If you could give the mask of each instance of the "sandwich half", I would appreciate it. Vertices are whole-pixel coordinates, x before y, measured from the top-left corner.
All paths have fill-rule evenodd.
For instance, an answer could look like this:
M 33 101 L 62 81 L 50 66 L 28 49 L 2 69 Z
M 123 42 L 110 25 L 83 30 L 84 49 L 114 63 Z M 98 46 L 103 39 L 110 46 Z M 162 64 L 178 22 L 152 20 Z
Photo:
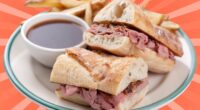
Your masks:
M 147 92 L 148 88 L 147 73 L 148 69 L 147 65 L 141 58 L 127 57 L 118 57 L 110 55 L 105 54 L 101 54 L 81 48 L 72 48 L 67 50 L 67 53 L 58 57 L 53 67 L 50 79 L 51 82 L 59 84 L 60 86 L 56 91 L 56 93 L 59 97 L 78 104 L 91 106 L 93 109 L 100 110 L 104 109 L 107 110 L 115 109 L 116 110 L 127 110 L 131 109 L 134 105 L 143 99 Z
M 142 57 L 147 63 L 150 71 L 157 73 L 166 73 L 172 70 L 175 63 L 175 56 L 182 56 L 183 52 L 182 47 L 177 35 L 174 34 L 167 30 L 157 26 L 153 25 L 145 15 L 141 7 L 136 5 L 130 0 L 114 0 L 103 8 L 94 18 L 94 22 L 91 26 L 91 28 L 84 33 L 84 40 L 89 47 L 95 48 L 102 49 L 119 56 L 133 56 Z

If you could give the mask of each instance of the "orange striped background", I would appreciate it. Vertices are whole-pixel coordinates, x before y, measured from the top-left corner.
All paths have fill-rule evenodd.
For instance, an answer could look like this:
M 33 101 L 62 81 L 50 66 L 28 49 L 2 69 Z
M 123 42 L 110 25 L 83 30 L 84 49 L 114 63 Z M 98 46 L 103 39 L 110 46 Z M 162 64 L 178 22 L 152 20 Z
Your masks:
M 171 19 L 181 25 L 183 29 L 190 37 L 195 47 L 197 55 L 197 70 L 195 74 L 194 78 L 189 88 L 177 99 L 161 109 L 162 110 L 200 110 L 200 67 L 200 63 L 199 65 L 200 57 L 200 19 L 200 0 L 145 0 L 146 2 L 150 1 L 147 7 L 148 9 L 162 13 L 169 14 Z M 29 110 L 42 110 L 45 108 L 40 107 L 23 96 L 18 92 L 10 82 L 7 77 L 5 71 L 3 67 L 3 56 L 4 48 L 8 39 L 11 34 L 22 21 L 29 18 L 33 15 L 46 10 L 47 9 L 41 9 L 29 8 L 24 6 L 24 0 L 0 0 L 0 58 L 1 61 L 0 66 L 0 109 L 3 110 L 24 110 L 22 109 Z M 137 4 L 144 0 L 136 0 Z

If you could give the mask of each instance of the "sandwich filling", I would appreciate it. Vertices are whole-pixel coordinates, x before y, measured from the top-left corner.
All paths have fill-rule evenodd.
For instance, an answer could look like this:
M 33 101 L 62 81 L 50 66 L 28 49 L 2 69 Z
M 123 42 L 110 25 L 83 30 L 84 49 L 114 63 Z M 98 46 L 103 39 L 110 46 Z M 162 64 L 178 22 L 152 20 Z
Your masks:
M 70 96 L 74 94 L 80 94 L 80 95 L 85 101 L 86 102 L 94 109 L 99 110 L 108 110 L 115 109 L 120 103 L 124 101 L 126 97 L 131 97 L 135 94 L 139 92 L 144 88 L 146 87 L 148 83 L 147 79 L 143 79 L 145 80 L 141 80 L 134 82 L 130 83 L 128 87 L 123 91 L 119 94 L 115 96 L 98 90 L 93 90 L 80 87 L 73 86 L 69 85 L 60 85 L 60 88 L 64 96 Z
M 164 58 L 169 58 L 173 60 L 174 60 L 174 56 L 173 52 L 168 49 L 168 48 L 157 41 L 148 37 L 145 33 L 139 32 L 135 30 L 131 29 L 126 26 L 121 25 L 105 24 L 93 24 L 89 30 L 87 31 L 95 35 L 105 35 L 109 37 L 118 37 L 116 36 L 123 37 L 129 37 L 129 38 L 133 44 L 135 44 L 137 48 L 144 50 L 146 48 L 148 48 L 154 51 L 160 56 Z

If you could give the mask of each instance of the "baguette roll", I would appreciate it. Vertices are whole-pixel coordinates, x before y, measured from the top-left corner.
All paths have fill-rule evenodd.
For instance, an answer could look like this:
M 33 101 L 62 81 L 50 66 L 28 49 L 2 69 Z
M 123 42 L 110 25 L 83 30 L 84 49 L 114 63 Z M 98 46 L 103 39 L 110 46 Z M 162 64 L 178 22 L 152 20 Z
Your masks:
M 134 27 L 147 34 L 153 39 L 154 39 L 161 43 L 170 49 L 174 54 L 178 56 L 182 56 L 183 55 L 183 51 L 182 46 L 176 35 L 167 30 L 160 27 L 154 26 L 150 21 L 146 15 L 145 17 L 145 15 L 142 8 L 133 3 L 131 0 L 114 0 L 114 1 L 110 3 L 106 6 L 95 16 L 94 21 L 94 22 L 99 23 L 107 23 L 124 24 L 129 26 Z
M 167 58 L 162 58 L 164 57 L 160 56 L 154 51 L 148 48 L 145 48 L 142 50 L 136 47 L 136 45 L 132 43 L 128 37 L 109 37 L 102 35 L 95 35 L 91 33 L 87 32 L 85 32 L 84 36 L 84 40 L 87 45 L 94 48 L 99 48 L 107 51 L 113 54 L 120 56 L 134 56 L 143 58 L 146 63 L 147 63 L 149 71 L 156 73 L 166 73 L 170 72 L 173 68 L 175 64 L 175 60 Z
M 50 78 L 50 81 L 56 83 L 63 84 L 67 84 L 79 87 L 84 87 L 84 88 L 101 90 L 101 91 L 114 95 L 116 95 L 123 91 L 130 83 L 135 81 L 144 79 L 147 77 L 147 73 L 148 69 L 147 65 L 141 58 L 127 57 L 118 57 L 114 56 L 106 57 L 102 55 L 100 55 L 94 52 L 79 48 L 73 48 L 66 51 L 68 52 L 64 55 L 59 56 L 53 67 Z

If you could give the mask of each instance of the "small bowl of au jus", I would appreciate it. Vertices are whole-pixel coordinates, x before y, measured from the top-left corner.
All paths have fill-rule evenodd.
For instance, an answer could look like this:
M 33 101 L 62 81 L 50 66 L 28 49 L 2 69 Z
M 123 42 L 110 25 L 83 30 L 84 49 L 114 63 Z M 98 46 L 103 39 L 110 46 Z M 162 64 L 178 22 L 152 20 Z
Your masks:
M 87 28 L 88 30 L 89 26 L 86 22 L 79 18 L 75 16 L 63 13 L 58 13 L 54 12 L 56 13 L 45 13 L 39 14 L 31 18 L 24 22 L 21 29 L 21 34 L 25 44 L 30 53 L 32 57 L 42 64 L 48 67 L 52 67 L 56 60 L 57 56 L 64 53 L 66 49 L 66 48 L 77 47 L 82 47 L 84 46 L 83 39 L 83 33 Z

